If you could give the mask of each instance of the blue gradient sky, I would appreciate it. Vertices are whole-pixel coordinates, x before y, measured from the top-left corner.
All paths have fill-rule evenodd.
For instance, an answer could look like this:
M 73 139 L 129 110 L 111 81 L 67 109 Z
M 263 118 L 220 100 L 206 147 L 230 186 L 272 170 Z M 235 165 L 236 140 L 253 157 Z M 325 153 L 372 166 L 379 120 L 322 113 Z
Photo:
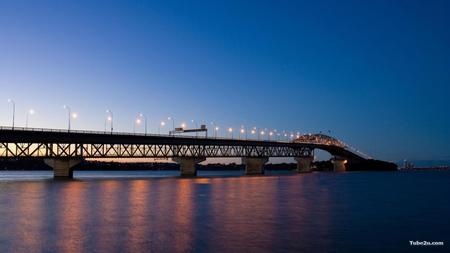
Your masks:
M 244 125 L 308 132 L 328 131 L 376 158 L 389 160 L 410 159 L 450 159 L 450 112 L 447 100 L 450 94 L 450 1 L 278 1 L 58 1 L 3 1 L 0 6 L 0 125 L 10 125 L 11 111 L 7 98 L 13 98 L 17 105 L 17 125 L 24 125 L 26 109 L 33 108 L 38 112 L 30 120 L 30 127 L 66 128 L 66 114 L 61 105 L 69 104 L 81 117 L 72 123 L 76 129 L 104 130 L 105 109 L 114 111 L 117 131 L 132 131 L 132 122 L 138 112 L 149 115 L 151 131 L 156 132 L 158 121 L 171 115 L 178 123 L 192 119 L 202 122 L 216 121 L 222 128 Z

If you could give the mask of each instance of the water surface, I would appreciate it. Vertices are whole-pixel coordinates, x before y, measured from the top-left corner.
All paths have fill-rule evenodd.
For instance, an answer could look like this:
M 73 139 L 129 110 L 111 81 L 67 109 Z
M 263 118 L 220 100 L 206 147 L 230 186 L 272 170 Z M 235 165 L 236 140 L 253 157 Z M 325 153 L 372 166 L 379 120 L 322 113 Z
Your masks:
M 0 252 L 237 252 L 411 252 L 448 251 L 450 242 L 450 172 L 384 172 L 320 173 L 260 176 L 238 176 L 240 172 L 227 172 L 229 177 L 215 176 L 218 172 L 205 172 L 208 177 L 183 179 L 176 177 L 177 171 L 170 177 L 155 178 L 154 172 L 75 172 L 75 181 L 52 181 L 49 172 L 0 172 Z M 444 241 L 447 245 L 443 247 L 413 247 L 408 244 L 410 240 Z

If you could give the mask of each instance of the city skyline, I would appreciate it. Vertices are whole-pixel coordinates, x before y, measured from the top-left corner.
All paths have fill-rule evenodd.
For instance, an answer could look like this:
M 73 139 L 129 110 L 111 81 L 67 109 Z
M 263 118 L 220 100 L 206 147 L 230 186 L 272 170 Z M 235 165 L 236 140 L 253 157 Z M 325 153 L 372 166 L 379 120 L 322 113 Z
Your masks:
M 67 112 L 62 105 L 67 105 L 79 115 L 72 125 L 73 129 L 103 130 L 107 109 L 114 111 L 115 131 L 132 132 L 135 118 L 141 112 L 148 117 L 150 132 L 157 133 L 159 122 L 170 116 L 176 119 L 176 126 L 193 119 L 199 124 L 217 123 L 222 130 L 241 126 L 293 131 L 308 133 L 328 132 L 378 159 L 394 160 L 409 159 L 449 159 L 450 120 L 445 98 L 449 95 L 450 37 L 445 25 L 450 21 L 445 11 L 449 4 L 444 1 L 427 4 L 416 1 L 386 3 L 362 3 L 347 1 L 338 5 L 330 2 L 318 4 L 299 2 L 293 6 L 268 2 L 235 6 L 228 2 L 206 2 L 161 4 L 137 2 L 109 3 L 68 3 L 32 2 L 28 3 L 0 2 L 0 26 L 1 30 L 0 59 L 0 126 L 11 126 L 11 98 L 16 103 L 16 126 L 25 126 L 27 119 L 30 127 L 67 128 Z M 33 116 L 26 112 L 34 109 Z

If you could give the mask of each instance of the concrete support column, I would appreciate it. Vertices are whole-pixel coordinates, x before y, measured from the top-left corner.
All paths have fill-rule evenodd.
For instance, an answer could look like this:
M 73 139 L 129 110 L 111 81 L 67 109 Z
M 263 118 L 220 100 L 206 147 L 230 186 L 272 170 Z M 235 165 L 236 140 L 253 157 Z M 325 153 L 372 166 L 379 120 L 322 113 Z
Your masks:
M 48 158 L 50 159 L 45 159 L 44 162 L 48 165 L 53 168 L 54 175 L 54 179 L 72 179 L 73 177 L 73 171 L 72 167 L 80 163 L 84 159 L 78 158 Z
M 294 158 L 297 163 L 297 172 L 300 173 L 307 172 L 311 172 L 311 165 L 314 159 L 314 157 L 312 156 L 308 156 L 304 157 L 296 157 Z
M 264 164 L 268 162 L 268 157 L 243 157 L 242 159 L 242 163 L 245 164 L 245 174 L 248 175 L 260 175 L 264 174 Z
M 337 157 L 336 157 L 331 160 L 332 164 L 333 163 L 335 173 L 336 172 L 342 172 L 346 171 L 346 166 L 347 160 L 343 158 Z
M 176 158 L 172 158 L 172 160 L 180 165 L 181 175 L 182 176 L 187 176 L 187 177 L 191 176 L 195 176 L 197 175 L 196 164 L 197 164 L 206 160 L 206 158 L 204 157 L 174 157 Z

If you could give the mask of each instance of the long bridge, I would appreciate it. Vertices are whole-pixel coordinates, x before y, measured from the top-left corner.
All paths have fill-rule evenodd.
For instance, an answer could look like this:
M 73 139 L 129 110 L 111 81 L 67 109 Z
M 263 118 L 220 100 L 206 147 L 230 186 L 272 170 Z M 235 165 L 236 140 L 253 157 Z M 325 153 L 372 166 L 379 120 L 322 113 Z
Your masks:
M 274 141 L 242 139 L 195 137 L 187 136 L 163 135 L 86 131 L 73 131 L 53 129 L 14 128 L 6 127 L 0 127 L 0 158 L 41 158 L 53 168 L 55 178 L 73 178 L 73 167 L 86 158 L 170 158 L 179 164 L 182 176 L 195 176 L 197 172 L 195 165 L 209 158 L 240 157 L 245 165 L 245 171 L 247 175 L 264 174 L 264 164 L 268 162 L 268 157 L 293 157 L 297 162 L 297 172 L 306 172 L 310 171 L 315 149 L 327 151 L 333 156 L 334 171 L 345 171 L 347 161 L 357 161 L 366 160 L 368 157 L 353 150 L 346 144 L 330 136 L 321 134 L 303 135 L 293 141 Z

